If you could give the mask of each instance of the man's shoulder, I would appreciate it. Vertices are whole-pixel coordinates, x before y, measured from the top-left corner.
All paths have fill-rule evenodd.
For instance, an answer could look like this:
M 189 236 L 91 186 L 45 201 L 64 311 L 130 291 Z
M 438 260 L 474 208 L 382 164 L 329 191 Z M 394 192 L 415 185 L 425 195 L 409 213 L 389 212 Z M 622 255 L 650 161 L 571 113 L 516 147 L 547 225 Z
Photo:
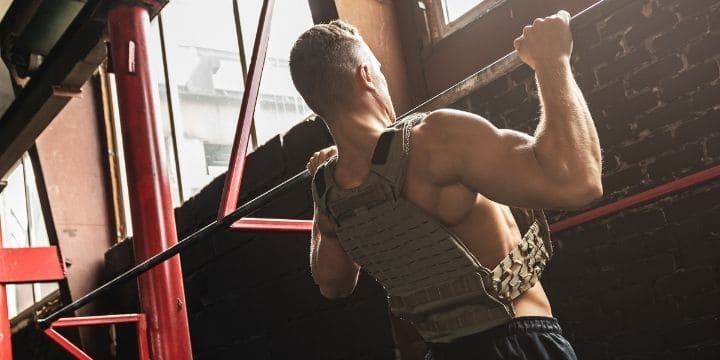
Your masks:
M 420 145 L 433 145 L 437 143 L 448 139 L 448 132 L 458 125 L 454 120 L 463 116 L 461 111 L 450 109 L 439 109 L 431 112 L 425 113 L 422 117 L 417 120 L 417 124 L 413 128 L 412 135 Z

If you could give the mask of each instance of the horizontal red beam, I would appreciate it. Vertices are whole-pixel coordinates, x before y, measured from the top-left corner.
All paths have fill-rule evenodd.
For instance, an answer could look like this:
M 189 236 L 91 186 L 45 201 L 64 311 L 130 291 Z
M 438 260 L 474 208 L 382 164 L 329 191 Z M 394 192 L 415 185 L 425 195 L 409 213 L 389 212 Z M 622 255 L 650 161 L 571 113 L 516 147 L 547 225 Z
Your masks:
M 551 232 L 559 232 L 599 218 L 605 217 L 619 212 L 651 201 L 711 180 L 720 177 L 720 166 L 716 166 L 673 181 L 625 198 L 620 200 L 588 211 L 562 220 L 550 225 Z
M 282 219 L 260 218 L 243 218 L 232 224 L 230 229 L 235 230 L 254 230 L 277 231 L 312 231 L 313 222 L 310 220 L 298 220 Z
M 51 246 L 47 247 L 21 248 L 0 248 L 0 283 L 20 283 L 50 281 L 56 281 L 64 279 L 64 270 L 60 261 L 59 254 L 56 246 Z
M 52 323 L 51 327 L 57 328 L 60 327 L 69 327 L 84 326 L 103 325 L 125 323 L 129 323 L 140 322 L 146 316 L 143 314 L 121 314 L 119 315 L 112 315 L 92 316 L 65 318 L 59 319 Z

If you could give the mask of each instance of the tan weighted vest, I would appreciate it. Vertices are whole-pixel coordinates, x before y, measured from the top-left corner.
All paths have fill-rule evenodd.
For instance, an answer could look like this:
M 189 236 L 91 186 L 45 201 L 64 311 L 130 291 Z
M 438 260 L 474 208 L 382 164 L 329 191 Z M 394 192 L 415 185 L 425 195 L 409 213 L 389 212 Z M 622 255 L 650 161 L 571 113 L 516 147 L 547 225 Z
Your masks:
M 370 173 L 359 187 L 349 190 L 340 189 L 333 180 L 336 157 L 331 158 L 319 168 L 313 180 L 313 197 L 318 207 L 335 222 L 338 239 L 346 252 L 384 287 L 388 294 L 391 311 L 398 316 L 411 322 L 427 342 L 450 342 L 457 338 L 482 331 L 506 322 L 514 316 L 512 301 L 536 283 L 552 253 L 547 224 L 542 210 L 511 209 L 520 229 L 525 232 L 518 246 L 492 269 L 482 266 L 457 237 L 401 195 L 412 127 L 424 118 L 425 114 L 413 114 L 387 128 L 378 140 L 372 159 Z

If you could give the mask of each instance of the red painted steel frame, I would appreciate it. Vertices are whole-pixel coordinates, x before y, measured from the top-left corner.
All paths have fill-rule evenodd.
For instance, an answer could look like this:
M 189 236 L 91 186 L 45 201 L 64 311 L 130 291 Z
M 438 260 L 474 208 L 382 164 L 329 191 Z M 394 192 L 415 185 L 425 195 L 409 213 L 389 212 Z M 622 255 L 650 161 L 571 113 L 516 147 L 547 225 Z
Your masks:
M 0 281 L 0 359 L 12 359 L 11 336 L 11 332 L 7 301 L 5 284 Z M 2 232 L 2 228 L 0 225 L 0 250 L 2 250 L 3 243 Z M 1 275 L 2 270 L 0 270 Z
M 58 281 L 64 279 L 64 270 L 60 262 L 56 245 L 47 247 L 29 248 L 0 248 L 0 283 L 22 283 L 42 281 Z
M 270 26 L 274 4 L 274 0 L 264 0 L 260 15 L 248 77 L 243 96 L 238 123 L 223 193 L 217 219 L 221 219 L 237 208 L 243 178 L 245 162 L 252 123 L 254 117 L 262 74 L 264 66 L 269 38 Z M 245 218 L 234 223 L 230 228 L 236 230 L 298 231 L 310 231 L 312 227 L 312 221 L 304 220 Z
M 150 360 L 147 338 L 147 326 L 145 314 L 123 314 L 121 315 L 91 316 L 83 317 L 65 318 L 55 321 L 50 328 L 43 330 L 48 336 L 77 359 L 86 360 L 93 360 L 85 352 L 54 330 L 55 328 L 68 327 L 105 325 L 127 323 L 137 323 L 137 335 L 139 359 L 146 360 Z
M 306 220 L 294 220 L 276 219 L 254 218 L 244 218 L 231 225 L 230 229 L 241 230 L 255 230 L 278 231 L 312 231 L 313 222 Z
M 570 217 L 549 225 L 552 232 L 559 232 L 593 220 L 613 214 L 621 211 L 685 189 L 720 177 L 720 165 L 710 168 L 651 189 L 628 197 L 613 203 L 593 209 L 575 216 Z
M 135 261 L 139 263 L 177 243 L 177 236 L 164 155 L 164 147 L 160 134 L 161 126 L 155 112 L 157 95 L 150 71 L 147 43 L 150 27 L 148 11 L 141 6 L 118 2 L 108 11 L 108 25 L 111 53 L 116 79 L 127 170 L 134 240 Z M 182 274 L 179 257 L 175 256 L 139 277 L 139 293 L 142 312 L 148 315 L 149 325 L 150 351 L 153 359 L 180 360 L 192 358 Z
M 266 56 L 274 0 L 264 0 L 260 15 L 249 71 L 241 105 L 240 113 L 224 187 L 218 216 L 218 220 L 224 217 L 237 208 L 244 169 L 251 126 L 254 117 L 261 78 Z

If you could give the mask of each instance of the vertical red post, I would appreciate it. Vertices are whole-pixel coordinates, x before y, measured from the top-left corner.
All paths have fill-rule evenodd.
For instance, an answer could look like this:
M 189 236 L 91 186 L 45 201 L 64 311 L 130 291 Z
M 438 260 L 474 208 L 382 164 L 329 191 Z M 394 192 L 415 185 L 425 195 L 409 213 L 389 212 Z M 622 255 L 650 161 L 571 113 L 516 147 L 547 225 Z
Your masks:
M 4 283 L 0 282 L 0 359 L 12 359 L 11 338 L 11 332 L 6 293 L 6 288 Z M 3 246 L 2 235 L 2 228 L 0 225 L 0 250 Z
M 108 26 L 112 60 L 116 78 L 127 171 L 134 240 L 135 261 L 140 262 L 178 242 L 164 155 L 164 148 L 160 133 L 162 128 L 156 115 L 156 91 L 150 70 L 147 45 L 150 28 L 149 15 L 145 8 L 135 1 L 115 4 L 108 13 Z M 151 357 L 157 360 L 180 360 L 192 358 L 181 267 L 179 257 L 176 256 L 139 277 L 139 292 L 142 311 L 147 315 Z

